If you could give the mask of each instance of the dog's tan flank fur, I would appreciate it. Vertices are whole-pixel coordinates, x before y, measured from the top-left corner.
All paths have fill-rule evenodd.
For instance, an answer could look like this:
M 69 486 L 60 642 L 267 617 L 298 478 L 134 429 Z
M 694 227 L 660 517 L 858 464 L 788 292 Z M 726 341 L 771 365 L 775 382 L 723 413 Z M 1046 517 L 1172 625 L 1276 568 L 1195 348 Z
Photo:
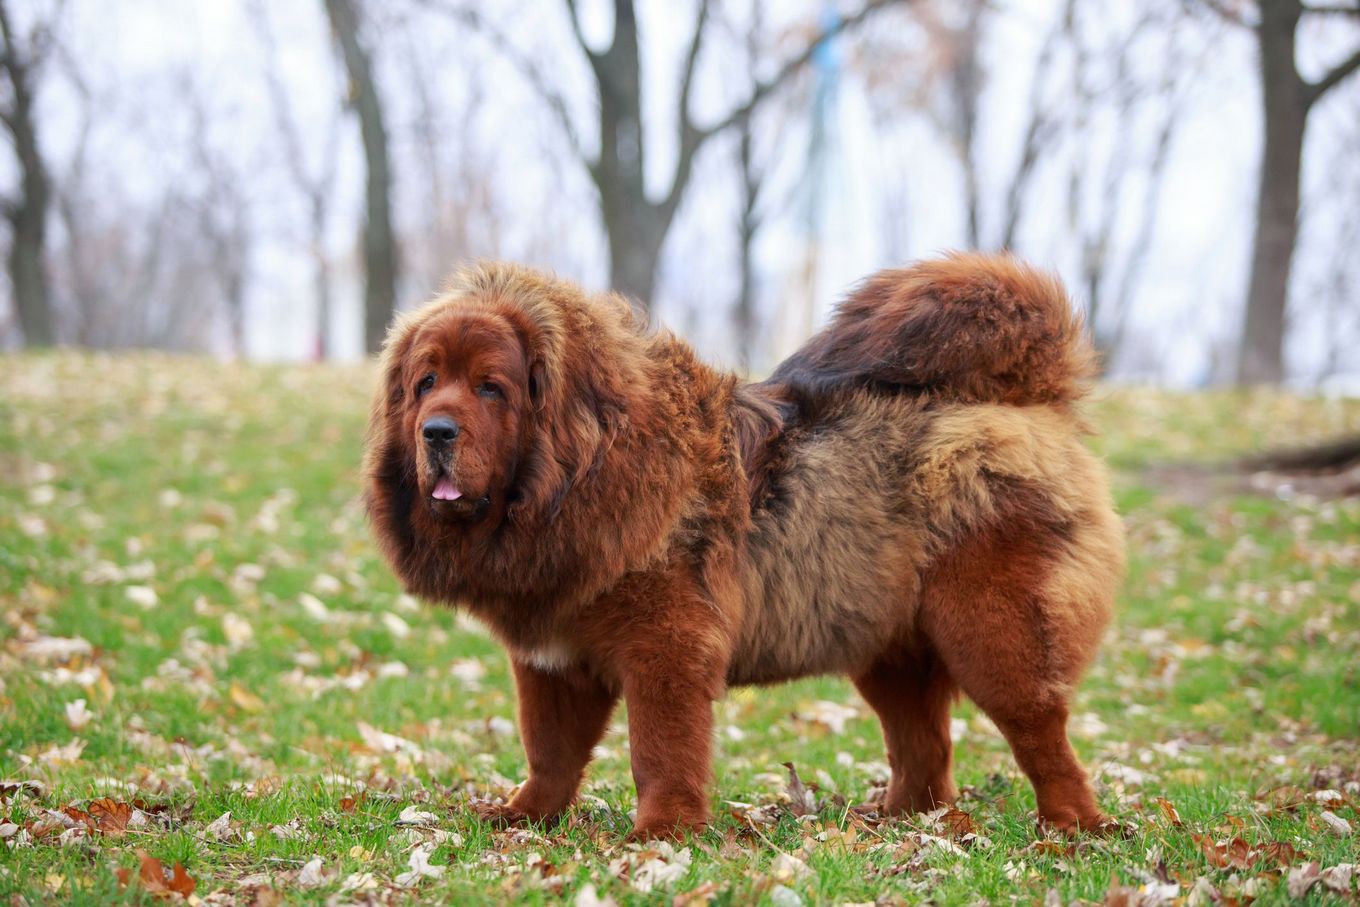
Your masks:
M 893 813 L 931 808 L 954 798 L 948 711 L 961 690 L 995 720 L 1036 789 L 1040 820 L 1068 831 L 1104 822 L 1065 733 L 1070 692 L 1098 648 L 1122 565 L 1122 538 L 1101 465 L 1085 448 L 1075 405 L 1091 372 L 1093 355 L 1057 281 L 1004 256 L 957 255 L 869 278 L 841 307 L 830 325 L 759 385 L 707 367 L 680 339 L 644 330 L 626 303 L 520 267 L 492 264 L 463 272 L 440 298 L 400 321 L 387 340 L 366 453 L 370 514 L 381 548 L 408 589 L 429 599 L 465 607 L 503 640 L 513 664 L 530 777 L 508 805 L 487 811 L 500 822 L 554 817 L 569 805 L 617 699 L 628 702 L 631 753 L 639 803 L 635 836 L 646 837 L 702 826 L 708 818 L 712 702 L 731 684 L 770 683 L 818 673 L 848 674 L 881 720 L 893 775 L 883 807 Z

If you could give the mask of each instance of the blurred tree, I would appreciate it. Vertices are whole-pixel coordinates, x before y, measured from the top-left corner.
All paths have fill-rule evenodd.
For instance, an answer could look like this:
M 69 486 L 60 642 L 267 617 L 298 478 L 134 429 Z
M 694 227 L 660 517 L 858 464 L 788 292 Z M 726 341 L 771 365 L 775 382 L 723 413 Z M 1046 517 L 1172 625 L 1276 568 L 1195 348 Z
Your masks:
M 53 28 L 63 5 L 59 3 L 49 16 L 35 22 L 24 36 L 17 32 L 8 1 L 0 0 L 0 69 L 3 73 L 7 97 L 0 101 L 0 118 L 12 141 L 19 172 L 19 186 L 14 197 L 0 199 L 0 206 L 12 229 L 8 261 L 15 310 L 27 345 L 48 346 L 55 342 L 54 320 L 51 310 L 46 270 L 47 218 L 51 196 L 49 172 L 40 146 L 35 105 L 38 79 L 53 45 Z
M 759 208 L 766 174 L 756 161 L 754 147 L 753 113 L 748 113 L 738 121 L 738 171 L 740 187 L 738 222 L 739 266 L 739 287 L 733 315 L 737 339 L 738 361 L 743 369 L 749 369 L 753 359 L 755 343 L 756 268 L 754 258 L 754 243 L 762 218 Z M 759 38 L 763 28 L 761 4 L 755 2 L 742 42 L 745 55 L 744 61 L 753 90 L 759 82 L 757 74 Z
M 330 339 L 333 308 L 331 261 L 326 241 L 336 177 L 338 120 L 331 116 L 326 117 L 324 138 L 317 144 L 322 158 L 316 168 L 309 164 L 304 141 L 278 66 L 278 52 L 266 5 L 260 0 L 250 0 L 249 12 L 264 52 L 264 78 L 273 109 L 273 114 L 282 148 L 283 161 L 288 175 L 303 198 L 306 206 L 307 248 L 312 264 L 312 275 L 316 320 L 313 358 L 321 362 L 330 357 Z
M 1071 98 L 1052 88 L 1059 74 L 1059 53 L 1069 36 L 1064 29 L 1077 0 L 1066 0 L 1062 14 L 1047 27 L 1036 58 L 1021 121 L 1021 135 L 1017 157 L 1002 181 L 990 190 L 983 170 L 995 149 L 979 146 L 982 100 L 990 85 L 982 48 L 992 19 L 1000 12 L 992 0 L 965 0 L 961 3 L 931 2 L 913 6 L 912 15 L 926 36 L 924 49 L 890 35 L 887 40 L 898 45 L 882 55 L 889 65 L 870 75 L 870 85 L 894 107 L 924 109 L 945 138 L 962 171 L 966 243 L 973 249 L 1015 249 L 1026 208 L 1026 202 L 1040 165 L 1060 139 Z M 902 67 L 919 68 L 917 79 L 901 79 Z M 996 204 L 986 204 L 995 195 Z
M 358 0 L 323 0 L 349 79 L 348 103 L 358 116 L 366 165 L 365 212 L 363 239 L 365 270 L 365 349 L 371 353 L 379 350 L 394 312 L 398 261 L 391 215 L 391 171 L 382 100 L 375 78 L 371 55 L 362 35 Z
M 1188 41 L 1187 18 L 1177 4 L 1166 2 L 1140 4 L 1132 20 L 1115 24 L 1100 3 L 1068 3 L 1061 26 L 1073 50 L 1072 82 L 1067 131 L 1070 143 L 1067 207 L 1068 226 L 1080 247 L 1080 286 L 1085 298 L 1087 321 L 1104 366 L 1108 367 L 1123 342 L 1133 299 L 1153 237 L 1164 176 L 1186 95 L 1210 55 Z M 1093 141 L 1094 135 L 1116 136 L 1113 141 Z
M 614 33 L 608 48 L 593 49 L 581 29 L 576 0 L 564 0 L 575 40 L 589 66 L 599 104 L 596 150 L 590 151 L 570 113 L 566 99 L 535 62 L 519 51 L 514 42 L 479 12 L 467 6 L 424 0 L 427 5 L 439 7 L 487 36 L 516 65 L 554 113 L 573 150 L 597 189 L 610 258 L 610 286 L 650 308 L 662 247 L 690 181 L 697 153 L 715 136 L 741 123 L 808 64 L 819 47 L 840 32 L 855 26 L 879 9 L 904 0 L 866 0 L 863 6 L 817 32 L 767 78 L 757 80 L 746 99 L 715 122 L 703 126 L 695 122 L 691 108 L 691 92 L 705 36 L 711 0 L 699 0 L 676 94 L 678 159 L 662 197 L 653 199 L 646 190 L 641 67 L 638 21 L 635 0 L 613 0 Z
M 1360 67 L 1360 49 L 1331 68 L 1318 81 L 1309 81 L 1299 73 L 1296 57 L 1297 32 L 1303 20 L 1327 16 L 1345 16 L 1360 20 L 1360 3 L 1350 0 L 1310 4 L 1295 0 L 1257 0 L 1252 17 L 1237 0 L 1202 0 L 1208 7 L 1226 19 L 1252 29 L 1259 48 L 1259 70 L 1264 121 L 1264 144 L 1260 169 L 1250 279 L 1236 371 L 1237 384 L 1279 383 L 1284 377 L 1283 352 L 1289 279 L 1298 230 L 1302 152 L 1308 115 L 1318 101 Z
M 244 355 L 245 304 L 251 275 L 250 257 L 257 241 L 248 194 L 258 183 L 243 176 L 252 166 L 238 159 L 239 135 L 224 119 L 216 95 L 192 67 L 168 67 L 161 78 L 167 92 L 158 103 L 88 71 L 99 69 L 84 49 L 63 39 L 52 49 L 53 80 L 59 76 L 73 94 L 67 113 L 75 134 L 65 156 L 51 154 L 53 202 L 56 216 L 49 235 L 50 299 L 55 335 L 83 346 L 107 349 L 144 347 L 180 350 L 220 350 L 224 320 L 233 353 Z M 129 154 L 159 178 L 139 187 L 126 166 Z M 140 105 L 154 112 L 144 120 L 133 110 Z
M 885 47 L 869 83 L 886 110 L 917 109 L 925 111 L 959 163 L 966 243 L 975 248 L 1006 249 L 1046 258 L 1071 260 L 1095 340 L 1107 364 L 1124 340 L 1127 319 L 1154 234 L 1162 184 L 1186 95 L 1206 55 L 1194 43 L 1205 30 L 1193 28 L 1180 0 L 1150 0 L 1115 12 L 1098 0 L 1059 0 L 1047 8 L 1053 15 L 1042 26 L 1022 99 L 1008 102 L 1007 116 L 997 116 L 993 94 L 1005 96 L 1009 86 L 999 84 L 996 33 L 1004 33 L 1006 12 L 995 0 L 924 0 L 910 8 L 915 28 L 880 36 Z M 1065 230 L 1060 232 L 1044 202 L 1065 201 Z M 1016 148 L 1011 162 L 999 161 L 998 144 Z M 1014 123 L 1015 135 L 998 143 L 998 130 Z M 1042 225 L 1048 230 L 1036 236 L 1030 227 Z M 1049 243 L 1048 248 L 1034 248 L 1037 239 Z
M 192 122 L 190 160 L 202 183 L 202 189 L 189 199 L 196 228 L 195 233 L 207 247 L 209 271 L 218 288 L 227 323 L 233 354 L 243 360 L 248 354 L 246 335 L 246 304 L 252 247 L 255 239 L 246 192 L 250 182 L 232 157 L 211 141 L 211 120 L 214 115 L 205 92 L 191 76 L 183 79 L 185 103 Z

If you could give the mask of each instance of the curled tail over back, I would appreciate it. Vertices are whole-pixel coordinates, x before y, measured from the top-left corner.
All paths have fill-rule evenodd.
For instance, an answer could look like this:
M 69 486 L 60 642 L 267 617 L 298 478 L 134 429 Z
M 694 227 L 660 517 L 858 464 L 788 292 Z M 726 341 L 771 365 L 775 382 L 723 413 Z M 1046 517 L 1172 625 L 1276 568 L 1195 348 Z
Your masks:
M 860 387 L 900 393 L 919 392 L 944 401 L 1067 406 L 1079 399 L 1095 370 L 1095 356 L 1080 319 L 1057 278 L 1006 255 L 957 253 L 901 269 L 884 270 L 867 279 L 840 305 L 830 324 L 778 367 L 767 382 L 800 394 L 819 394 Z

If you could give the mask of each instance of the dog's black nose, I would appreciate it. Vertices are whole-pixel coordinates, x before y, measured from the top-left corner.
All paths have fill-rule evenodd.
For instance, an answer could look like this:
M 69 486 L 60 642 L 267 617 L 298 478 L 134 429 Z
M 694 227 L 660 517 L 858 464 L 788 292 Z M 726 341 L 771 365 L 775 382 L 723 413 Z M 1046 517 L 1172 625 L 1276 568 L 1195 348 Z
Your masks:
M 459 434 L 460 428 L 457 422 L 448 417 L 440 416 L 429 419 L 423 423 L 422 432 L 424 440 L 429 444 L 435 446 L 443 446 L 452 443 Z

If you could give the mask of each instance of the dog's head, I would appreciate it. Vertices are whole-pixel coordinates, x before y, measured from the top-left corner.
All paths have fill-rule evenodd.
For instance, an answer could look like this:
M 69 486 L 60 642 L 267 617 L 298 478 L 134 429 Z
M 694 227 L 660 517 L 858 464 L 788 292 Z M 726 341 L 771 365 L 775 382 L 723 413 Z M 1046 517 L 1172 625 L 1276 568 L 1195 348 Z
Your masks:
M 574 286 L 519 267 L 487 265 L 461 273 L 444 296 L 400 319 L 389 334 L 383 353 L 382 378 L 371 413 L 367 455 L 369 509 L 380 532 L 411 539 L 421 525 L 496 527 L 508 519 L 528 525 L 556 515 L 570 489 L 597 461 L 623 409 L 615 363 L 577 349 L 585 338 L 593 340 L 598 351 L 607 352 L 609 336 L 632 318 L 622 302 L 591 300 Z
M 519 460 L 525 452 L 524 434 L 536 393 L 526 341 L 504 317 L 492 311 L 449 307 L 417 323 L 404 354 L 391 363 L 390 390 L 400 422 L 399 442 L 409 454 L 421 500 L 437 518 L 448 520 L 478 520 L 504 511 Z

